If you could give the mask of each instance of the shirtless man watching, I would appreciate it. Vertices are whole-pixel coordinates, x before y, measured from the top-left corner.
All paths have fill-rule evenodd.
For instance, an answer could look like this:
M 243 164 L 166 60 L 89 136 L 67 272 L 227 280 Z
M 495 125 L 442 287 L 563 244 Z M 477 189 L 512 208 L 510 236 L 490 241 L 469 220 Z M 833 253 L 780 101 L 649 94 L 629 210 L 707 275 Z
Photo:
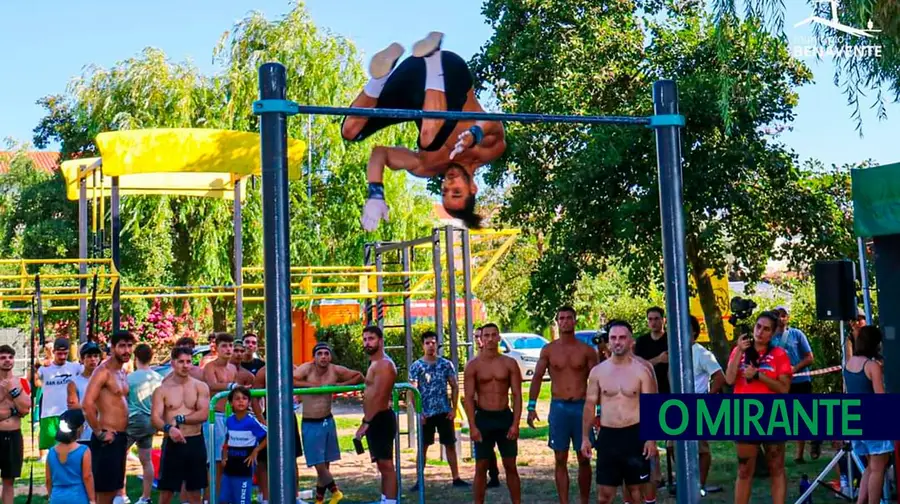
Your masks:
M 382 503 L 387 504 L 397 504 L 398 487 L 393 457 L 394 442 L 397 429 L 395 414 L 391 408 L 392 393 L 397 374 L 395 363 L 384 352 L 383 334 L 379 326 L 367 326 L 363 331 L 364 351 L 369 355 L 370 365 L 365 376 L 364 407 L 364 417 L 356 435 L 356 439 L 366 438 L 372 462 L 376 463 L 381 479 Z
M 14 487 L 15 479 L 20 477 L 24 458 L 24 445 L 21 430 L 21 418 L 30 412 L 31 404 L 31 397 L 21 378 L 14 376 L 13 371 L 15 360 L 15 351 L 10 345 L 1 345 L 0 350 L 0 478 L 2 478 L 2 504 L 14 504 Z
M 384 199 L 383 175 L 385 166 L 394 170 L 405 170 L 414 176 L 427 178 L 443 176 L 441 191 L 444 209 L 470 227 L 478 227 L 480 219 L 475 213 L 475 173 L 478 168 L 500 157 L 506 148 L 503 123 L 495 121 L 445 121 L 441 119 L 415 120 L 419 130 L 418 149 L 414 151 L 403 147 L 375 146 L 371 154 L 367 169 L 369 188 L 367 201 L 363 210 L 362 225 L 366 231 L 375 231 L 381 219 L 388 220 L 388 208 Z M 371 79 L 352 103 L 352 107 L 371 108 L 484 112 L 475 95 L 472 75 L 464 59 L 452 52 L 441 50 L 443 34 L 432 32 L 413 46 L 412 56 L 397 64 L 404 51 L 400 44 L 394 43 L 373 56 L 369 68 Z M 362 141 L 381 129 L 408 120 L 400 119 L 347 116 L 342 124 L 342 136 L 348 141 Z
M 242 366 L 245 357 L 246 349 L 242 340 L 234 340 L 233 351 L 230 362 L 236 369 L 236 375 L 235 382 L 244 387 L 251 388 L 255 378 L 253 374 Z
M 91 377 L 82 404 L 85 417 L 93 432 L 89 447 L 92 454 L 92 468 L 98 504 L 110 504 L 118 493 L 124 488 L 128 439 L 126 431 L 129 419 L 127 400 L 129 389 L 126 374 L 123 367 L 131 358 L 134 336 L 126 331 L 115 331 L 110 338 L 110 356 L 97 367 Z
M 237 379 L 237 367 L 230 362 L 233 350 L 234 338 L 231 334 L 218 332 L 215 336 L 216 350 L 216 359 L 208 362 L 205 366 L 201 365 L 203 372 L 203 378 L 209 388 L 211 396 L 223 391 L 228 391 L 238 386 Z M 225 410 L 226 398 L 218 399 L 214 406 L 215 412 L 215 422 L 213 429 L 214 448 L 216 468 L 216 483 L 217 496 L 223 472 L 222 451 L 226 436 L 226 421 Z
M 549 446 L 555 453 L 555 480 L 560 504 L 569 504 L 569 492 L 568 457 L 570 449 L 575 450 L 579 466 L 578 478 L 581 504 L 588 504 L 592 487 L 590 459 L 580 454 L 584 407 L 588 377 L 591 371 L 598 363 L 597 352 L 590 346 L 575 339 L 576 312 L 571 306 L 559 307 L 556 318 L 560 338 L 544 346 L 539 357 L 529 391 L 528 414 L 528 425 L 534 430 L 534 421 L 538 419 L 536 408 L 544 374 L 549 367 L 552 391 L 552 398 L 548 420 L 550 425 Z
M 331 503 L 339 502 L 343 497 L 330 471 L 330 464 L 341 459 L 336 426 L 332 413 L 333 394 L 306 395 L 303 404 L 303 412 L 301 424 L 302 441 L 306 448 L 306 459 L 307 467 L 315 467 L 317 473 L 316 492 L 316 504 L 323 504 L 327 489 L 332 493 Z M 297 387 L 310 387 L 352 385 L 363 383 L 364 378 L 361 373 L 332 363 L 332 347 L 326 342 L 318 342 L 313 349 L 314 361 L 302 364 L 294 371 L 294 382 Z
M 609 324 L 609 344 L 612 354 L 610 358 L 594 367 L 590 374 L 584 409 L 582 456 L 590 458 L 592 454 L 592 445 L 589 438 L 595 406 L 601 404 L 601 425 L 598 435 L 598 444 L 602 447 L 598 452 L 596 475 L 598 504 L 607 504 L 613 500 L 618 486 L 625 482 L 632 503 L 641 502 L 641 487 L 650 481 L 650 459 L 658 453 L 655 441 L 642 442 L 640 438 L 640 394 L 645 393 L 656 393 L 656 383 L 652 370 L 631 355 L 632 330 L 628 322 L 614 321 Z
M 186 500 L 191 504 L 201 504 L 200 491 L 208 486 L 207 456 L 202 427 L 208 421 L 210 396 L 209 387 L 202 381 L 191 376 L 192 350 L 183 346 L 176 346 L 171 353 L 172 371 L 171 378 L 155 390 L 152 397 L 151 420 L 153 427 L 163 432 L 165 436 L 162 446 L 158 487 L 160 494 L 160 504 L 170 504 L 175 492 L 184 492 L 181 496 L 182 501 Z
M 193 352 L 196 345 L 195 341 L 189 337 L 183 337 L 178 339 L 173 347 L 173 349 L 177 347 L 183 347 L 189 349 L 191 352 L 192 359 L 189 368 L 189 373 L 191 377 L 203 381 L 203 372 L 201 367 L 193 364 Z M 171 379 L 174 375 L 173 373 L 169 373 L 164 377 L 164 381 Z M 171 363 L 174 367 L 174 362 Z
M 477 357 L 466 364 L 464 377 L 466 414 L 470 422 L 470 434 L 475 446 L 476 470 L 473 488 L 475 504 L 484 504 L 487 474 L 490 454 L 497 445 L 505 471 L 510 498 L 513 504 L 521 504 L 521 485 L 516 466 L 517 444 L 522 407 L 521 373 L 514 359 L 499 354 L 500 331 L 494 323 L 488 323 L 482 327 L 482 350 Z M 510 411 L 509 398 L 510 391 L 513 396 L 513 405 Z M 476 393 L 478 404 L 476 408 L 475 399 Z

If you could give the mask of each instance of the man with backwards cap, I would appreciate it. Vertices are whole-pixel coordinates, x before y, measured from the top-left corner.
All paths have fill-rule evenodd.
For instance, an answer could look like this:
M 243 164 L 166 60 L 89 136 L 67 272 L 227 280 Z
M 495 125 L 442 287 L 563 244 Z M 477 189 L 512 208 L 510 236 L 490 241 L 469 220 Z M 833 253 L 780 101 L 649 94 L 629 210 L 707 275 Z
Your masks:
M 78 363 L 67 361 L 70 347 L 69 339 L 63 338 L 57 338 L 53 344 L 53 360 L 47 365 L 41 367 L 38 371 L 36 379 L 36 387 L 42 387 L 42 397 L 40 405 L 40 435 L 39 446 L 40 450 L 46 450 L 54 446 L 56 442 L 55 436 L 59 425 L 59 416 L 67 410 L 67 395 L 69 382 L 73 381 L 74 377 L 83 372 L 83 366 Z
M 332 394 L 307 395 L 304 399 L 301 426 L 301 433 L 308 467 L 315 467 L 317 472 L 316 493 L 316 504 L 324 503 L 326 489 L 332 492 L 330 503 L 335 504 L 343 498 L 330 472 L 330 463 L 341 459 L 336 427 L 332 414 Z M 332 363 L 333 353 L 332 348 L 327 342 L 318 342 L 313 349 L 313 361 L 302 364 L 294 370 L 294 385 L 300 387 L 312 387 L 354 385 L 363 383 L 364 379 L 362 373 Z

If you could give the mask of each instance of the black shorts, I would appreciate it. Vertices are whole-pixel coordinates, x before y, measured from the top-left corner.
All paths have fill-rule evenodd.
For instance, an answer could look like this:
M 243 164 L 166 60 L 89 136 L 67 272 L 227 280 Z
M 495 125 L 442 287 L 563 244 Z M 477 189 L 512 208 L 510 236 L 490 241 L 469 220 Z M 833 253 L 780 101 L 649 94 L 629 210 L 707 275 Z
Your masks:
M 95 491 L 107 493 L 117 491 L 123 488 L 126 470 L 126 460 L 128 444 L 128 435 L 124 432 L 115 432 L 113 441 L 107 444 L 98 438 L 96 432 L 92 435 L 89 447 L 91 451 L 92 463 L 92 470 L 94 479 Z
M 394 412 L 389 409 L 380 411 L 371 420 L 365 434 L 372 462 L 379 460 L 393 460 L 393 452 L 397 427 L 396 418 Z
M 511 409 L 497 410 L 487 410 L 476 408 L 474 424 L 480 432 L 482 441 L 474 443 L 475 447 L 475 461 L 491 459 L 495 445 L 499 451 L 502 459 L 517 457 L 517 440 L 511 440 L 507 438 L 509 429 L 512 427 L 514 419 Z
M 430 446 L 434 444 L 435 430 L 439 435 L 439 440 L 441 445 L 451 445 L 456 442 L 455 433 L 455 428 L 452 421 L 448 418 L 447 413 L 442 413 L 426 418 L 422 428 L 423 442 L 424 446 Z
M 651 474 L 650 460 L 644 457 L 643 450 L 645 442 L 641 440 L 639 423 L 625 428 L 600 427 L 597 444 L 596 482 L 598 486 L 619 487 L 623 482 L 627 485 L 637 485 L 650 482 Z
M 163 440 L 160 460 L 158 488 L 161 491 L 180 492 L 183 484 L 187 491 L 198 491 L 208 487 L 208 463 L 207 450 L 203 434 L 185 437 L 186 443 L 177 443 L 167 437 Z
M 303 449 L 299 426 L 296 414 L 292 414 L 294 428 L 295 434 L 294 441 L 296 449 L 296 453 L 295 458 L 300 458 L 303 454 Z M 263 448 L 258 455 L 258 464 L 267 464 L 267 448 Z
M 813 389 L 811 381 L 807 381 L 805 382 L 791 383 L 789 391 L 790 394 L 813 394 Z
M 425 100 L 426 65 L 423 57 L 408 57 L 397 65 L 388 78 L 374 108 L 393 109 L 422 110 Z M 453 52 L 441 51 L 442 63 L 447 111 L 461 111 L 467 99 L 469 90 L 473 88 L 473 77 L 464 59 Z M 408 119 L 394 118 L 374 118 L 368 118 L 365 125 L 352 141 L 361 141 L 387 126 L 408 121 Z M 429 146 L 423 146 L 421 150 L 432 151 L 439 150 L 457 126 L 457 121 L 447 120 Z M 415 122 L 421 132 L 422 120 L 418 118 Z
M 12 431 L 0 431 L 0 478 L 6 480 L 19 478 L 21 475 L 21 470 L 23 465 L 24 455 L 23 451 L 24 447 L 21 430 L 16 430 Z

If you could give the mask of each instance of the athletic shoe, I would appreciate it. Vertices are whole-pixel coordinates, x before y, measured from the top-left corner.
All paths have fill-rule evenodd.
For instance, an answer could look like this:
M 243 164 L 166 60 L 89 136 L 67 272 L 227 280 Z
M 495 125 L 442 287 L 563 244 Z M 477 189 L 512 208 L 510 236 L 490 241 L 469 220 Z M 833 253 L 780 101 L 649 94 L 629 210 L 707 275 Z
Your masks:
M 344 498 L 344 497 L 343 493 L 339 490 L 335 491 L 337 492 L 332 493 L 331 497 L 329 501 L 329 504 L 336 504 Z
M 412 492 L 418 492 L 419 490 L 419 485 L 417 481 L 410 489 L 409 491 Z
M 146 498 L 142 497 L 134 504 L 152 504 L 152 500 L 150 498 Z
M 397 60 L 401 57 L 404 52 L 404 48 L 396 42 L 391 44 L 386 48 L 375 54 L 370 62 L 369 70 L 371 77 L 378 79 L 387 76 L 393 69 L 396 64 Z
M 458 488 L 467 487 L 471 487 L 470 483 L 467 482 L 461 479 L 457 478 L 457 479 L 453 480 L 452 485 L 454 487 L 460 487 Z
M 429 33 L 425 38 L 415 43 L 413 47 L 413 56 L 418 57 L 426 57 L 432 54 L 441 48 L 443 33 L 434 31 Z
M 501 484 L 499 478 L 493 478 L 487 483 L 486 487 L 489 488 L 496 488 L 501 486 Z

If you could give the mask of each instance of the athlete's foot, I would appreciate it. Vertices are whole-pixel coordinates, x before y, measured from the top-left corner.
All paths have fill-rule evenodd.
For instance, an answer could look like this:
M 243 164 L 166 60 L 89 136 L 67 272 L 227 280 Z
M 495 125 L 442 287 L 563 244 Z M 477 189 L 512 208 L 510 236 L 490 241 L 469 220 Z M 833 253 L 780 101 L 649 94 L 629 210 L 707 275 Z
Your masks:
M 434 31 L 429 33 L 425 38 L 417 42 L 413 46 L 413 56 L 418 57 L 426 57 L 432 54 L 441 48 L 443 33 Z
M 452 485 L 454 487 L 469 487 L 472 485 L 471 484 L 459 478 L 457 478 L 453 480 Z
M 397 61 L 404 52 L 404 48 L 396 42 L 391 44 L 386 48 L 380 51 L 373 56 L 369 66 L 369 71 L 372 78 L 379 79 L 389 75 L 395 66 Z
M 499 478 L 493 478 L 486 484 L 487 488 L 496 488 L 501 486 L 501 484 Z
M 336 504 L 341 501 L 344 497 L 343 493 L 338 489 L 337 491 L 333 492 L 329 501 L 329 504 Z

